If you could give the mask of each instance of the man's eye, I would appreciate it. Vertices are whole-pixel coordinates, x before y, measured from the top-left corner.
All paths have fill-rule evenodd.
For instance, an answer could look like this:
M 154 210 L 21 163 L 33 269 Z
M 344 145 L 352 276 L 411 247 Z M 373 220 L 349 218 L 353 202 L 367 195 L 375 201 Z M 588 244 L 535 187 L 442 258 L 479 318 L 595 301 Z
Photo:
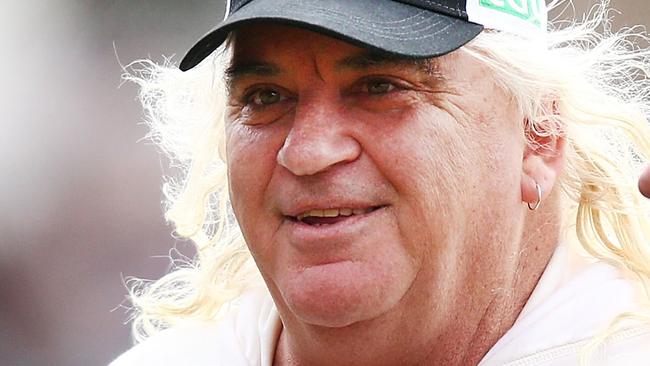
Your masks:
M 248 98 L 249 102 L 257 106 L 267 106 L 275 104 L 280 102 L 284 99 L 282 95 L 279 91 L 272 89 L 261 89 L 251 94 Z
M 366 86 L 369 94 L 377 95 L 389 93 L 396 89 L 396 86 L 392 82 L 384 80 L 377 80 L 373 81 L 369 81 Z

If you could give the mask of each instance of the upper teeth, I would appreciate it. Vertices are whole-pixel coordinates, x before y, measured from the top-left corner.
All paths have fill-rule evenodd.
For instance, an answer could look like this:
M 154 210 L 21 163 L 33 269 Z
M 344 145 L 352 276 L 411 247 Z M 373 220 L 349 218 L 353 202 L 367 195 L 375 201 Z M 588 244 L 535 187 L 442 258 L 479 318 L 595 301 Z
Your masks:
M 331 217 L 344 216 L 359 215 L 371 212 L 372 208 L 362 209 L 340 208 L 342 209 L 333 209 L 315 210 L 311 210 L 297 216 L 297 220 L 301 220 L 307 217 Z

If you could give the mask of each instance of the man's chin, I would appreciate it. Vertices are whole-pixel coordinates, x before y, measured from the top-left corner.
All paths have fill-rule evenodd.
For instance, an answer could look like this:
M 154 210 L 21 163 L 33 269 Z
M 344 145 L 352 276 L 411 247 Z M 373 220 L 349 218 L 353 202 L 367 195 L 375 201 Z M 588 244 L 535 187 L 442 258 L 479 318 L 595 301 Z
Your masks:
M 300 321 L 307 324 L 325 327 L 345 327 L 357 322 L 371 319 L 379 316 L 393 307 L 403 294 L 392 294 L 396 289 L 387 279 L 381 269 L 378 271 L 365 263 L 350 261 L 341 261 L 307 267 L 293 273 L 286 273 L 285 281 L 281 286 L 281 291 L 284 301 L 293 315 Z

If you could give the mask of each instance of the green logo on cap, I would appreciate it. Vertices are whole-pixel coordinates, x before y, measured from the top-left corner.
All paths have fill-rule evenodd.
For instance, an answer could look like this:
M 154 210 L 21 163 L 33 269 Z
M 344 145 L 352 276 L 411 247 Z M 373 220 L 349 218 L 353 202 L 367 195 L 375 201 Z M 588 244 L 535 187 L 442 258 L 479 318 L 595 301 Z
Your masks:
M 518 17 L 538 27 L 542 27 L 541 20 L 541 15 L 542 11 L 545 11 L 543 0 L 480 0 L 479 4 L 484 7 L 492 9 Z

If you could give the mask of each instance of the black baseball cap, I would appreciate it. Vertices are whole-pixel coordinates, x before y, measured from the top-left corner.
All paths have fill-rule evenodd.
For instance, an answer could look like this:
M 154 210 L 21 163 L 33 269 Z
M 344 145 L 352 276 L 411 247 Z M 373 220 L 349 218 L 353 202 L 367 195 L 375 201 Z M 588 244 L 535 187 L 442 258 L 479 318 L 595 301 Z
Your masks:
M 184 71 L 191 69 L 207 57 L 225 41 L 229 33 L 241 26 L 254 22 L 267 21 L 300 27 L 322 33 L 368 48 L 394 55 L 410 58 L 424 58 L 444 55 L 459 48 L 474 38 L 482 31 L 484 26 L 469 20 L 465 0 L 230 0 L 227 6 L 225 19 L 202 38 L 189 50 L 181 62 L 180 69 Z

